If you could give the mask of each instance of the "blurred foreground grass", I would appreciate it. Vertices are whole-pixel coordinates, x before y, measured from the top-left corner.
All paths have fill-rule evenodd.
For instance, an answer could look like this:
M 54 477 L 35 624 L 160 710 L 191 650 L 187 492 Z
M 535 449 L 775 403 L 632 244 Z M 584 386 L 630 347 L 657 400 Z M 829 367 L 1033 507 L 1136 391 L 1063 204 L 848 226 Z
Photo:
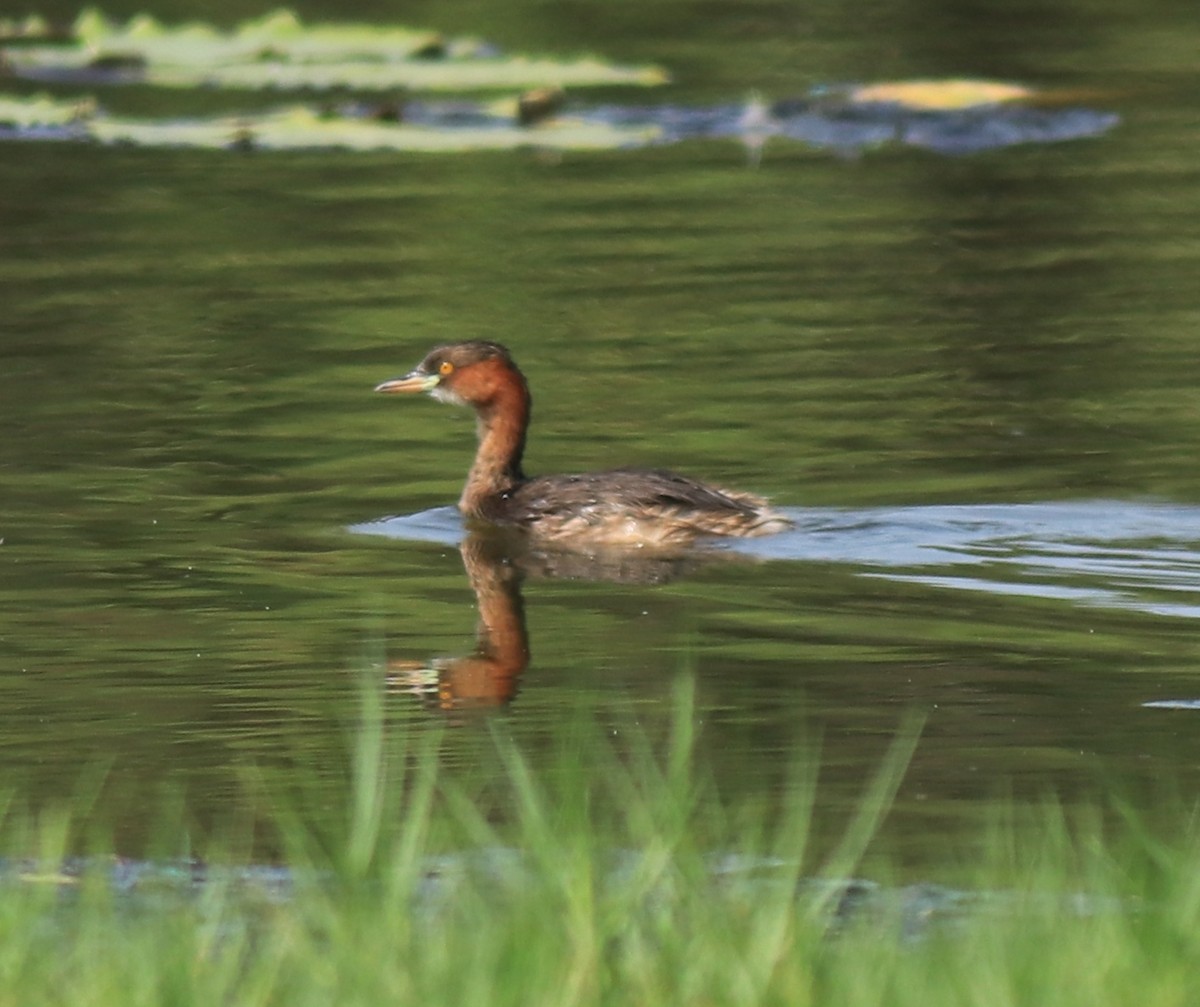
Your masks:
M 699 761 L 690 686 L 679 690 L 672 736 L 658 745 L 630 727 L 617 742 L 580 717 L 565 719 L 551 768 L 537 774 L 496 720 L 492 763 L 473 782 L 450 780 L 439 766 L 437 737 L 409 746 L 368 689 L 347 762 L 343 812 L 324 835 L 303 824 L 304 785 L 286 791 L 251 773 L 246 782 L 277 832 L 278 865 L 248 865 L 237 826 L 202 856 L 134 862 L 105 853 L 86 806 L 34 816 L 10 799 L 2 839 L 9 855 L 0 878 L 0 1004 L 138 1005 L 143 1004 L 521 1004 L 855 1005 L 1184 1004 L 1192 1002 L 1200 937 L 1200 883 L 1195 816 L 1180 803 L 1177 833 L 1164 840 L 1119 807 L 1067 812 L 1051 802 L 1036 810 L 999 807 L 974 864 L 954 866 L 954 888 L 929 880 L 896 886 L 875 835 L 919 737 L 919 724 L 903 728 L 835 843 L 813 843 L 817 758 L 798 752 L 790 788 L 773 807 L 717 793 Z M 163 849 L 186 842 L 186 828 L 164 826 Z M 858 879 L 868 850 L 872 881 Z M 71 855 L 81 841 L 91 848 L 84 858 Z

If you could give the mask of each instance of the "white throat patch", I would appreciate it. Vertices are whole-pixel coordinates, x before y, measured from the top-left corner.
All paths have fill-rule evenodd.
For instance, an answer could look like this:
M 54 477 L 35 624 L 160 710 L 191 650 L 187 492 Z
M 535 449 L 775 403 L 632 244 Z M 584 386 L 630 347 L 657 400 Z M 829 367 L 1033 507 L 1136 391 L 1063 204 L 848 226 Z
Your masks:
M 441 402 L 462 406 L 467 405 L 466 401 L 456 394 L 450 389 L 439 383 L 430 392 L 431 397 Z

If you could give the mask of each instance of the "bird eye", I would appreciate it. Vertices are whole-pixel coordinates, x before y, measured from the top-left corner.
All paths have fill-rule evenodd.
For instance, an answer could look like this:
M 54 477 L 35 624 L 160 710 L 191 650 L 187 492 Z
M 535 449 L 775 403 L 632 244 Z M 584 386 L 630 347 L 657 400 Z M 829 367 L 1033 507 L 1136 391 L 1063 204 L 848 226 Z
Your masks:
M 454 371 L 454 364 L 449 361 L 443 361 L 438 368 L 439 375 L 446 376 L 450 374 Z

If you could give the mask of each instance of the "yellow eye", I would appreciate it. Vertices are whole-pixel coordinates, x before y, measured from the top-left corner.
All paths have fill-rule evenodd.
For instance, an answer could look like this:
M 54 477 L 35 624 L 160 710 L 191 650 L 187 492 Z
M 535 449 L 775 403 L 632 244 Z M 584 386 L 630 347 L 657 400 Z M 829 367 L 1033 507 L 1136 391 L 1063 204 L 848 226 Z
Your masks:
M 445 376 L 451 374 L 454 370 L 454 365 L 449 361 L 443 361 L 439 366 L 438 370 L 440 375 Z

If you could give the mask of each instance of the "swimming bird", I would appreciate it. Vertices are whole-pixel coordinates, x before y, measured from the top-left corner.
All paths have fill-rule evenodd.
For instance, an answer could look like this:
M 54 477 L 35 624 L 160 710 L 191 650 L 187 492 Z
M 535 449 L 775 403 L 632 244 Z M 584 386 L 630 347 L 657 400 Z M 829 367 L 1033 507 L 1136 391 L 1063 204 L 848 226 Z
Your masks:
M 792 524 L 758 495 L 716 486 L 665 470 L 623 469 L 582 474 L 527 477 L 522 464 L 533 400 L 525 377 L 504 345 L 487 341 L 467 341 L 437 346 L 409 374 L 380 383 L 375 391 L 390 394 L 427 393 L 440 401 L 472 407 L 477 415 L 478 447 L 457 507 L 467 519 L 518 529 L 538 540 L 582 547 L 596 546 L 678 548 L 708 537 L 748 537 L 772 534 Z

